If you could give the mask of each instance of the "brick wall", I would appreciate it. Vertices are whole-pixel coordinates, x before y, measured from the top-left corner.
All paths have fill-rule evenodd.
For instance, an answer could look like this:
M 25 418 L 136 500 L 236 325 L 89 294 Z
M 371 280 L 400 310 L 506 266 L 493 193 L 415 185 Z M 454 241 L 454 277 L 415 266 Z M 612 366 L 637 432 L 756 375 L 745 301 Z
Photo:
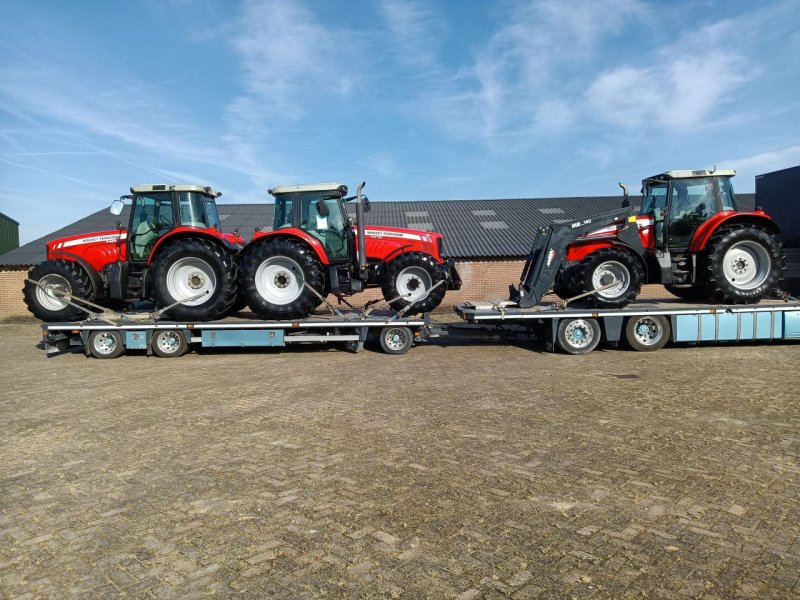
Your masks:
M 30 316 L 23 301 L 22 291 L 23 283 L 26 279 L 28 267 L 2 267 L 0 270 L 0 322 L 11 320 L 21 317 L 26 317 Z
M 517 284 L 525 261 L 468 261 L 458 262 L 456 267 L 463 282 L 461 290 L 448 292 L 444 302 L 440 310 L 450 310 L 451 305 L 470 300 L 504 300 L 509 298 L 508 285 Z M 23 301 L 21 289 L 27 273 L 27 268 L 13 269 L 7 267 L 0 271 L 0 321 L 29 316 Z M 643 287 L 641 298 L 651 298 L 672 297 L 659 285 L 648 285 Z M 372 298 L 381 298 L 381 291 L 379 287 L 348 299 L 353 305 L 362 305 Z M 336 305 L 336 298 L 330 297 L 329 302 Z

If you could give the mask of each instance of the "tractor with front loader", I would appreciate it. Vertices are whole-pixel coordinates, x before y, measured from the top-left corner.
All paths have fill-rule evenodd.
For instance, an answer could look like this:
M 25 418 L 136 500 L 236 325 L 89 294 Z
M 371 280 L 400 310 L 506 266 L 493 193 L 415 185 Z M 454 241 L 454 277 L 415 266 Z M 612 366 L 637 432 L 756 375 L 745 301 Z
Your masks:
M 643 201 L 637 214 L 622 210 L 539 232 L 526 263 L 519 287 L 512 290 L 512 298 L 526 308 L 539 302 L 548 283 L 558 296 L 564 299 L 580 296 L 597 308 L 617 308 L 625 306 L 635 299 L 644 283 L 660 283 L 679 298 L 733 304 L 754 303 L 773 292 L 782 278 L 783 252 L 775 237 L 780 228 L 759 206 L 753 211 L 738 211 L 731 181 L 736 172 L 722 169 L 669 171 L 643 180 Z
M 381 287 L 383 296 L 394 310 L 412 314 L 430 311 L 440 304 L 448 289 L 460 289 L 461 282 L 453 262 L 442 257 L 442 234 L 432 232 L 390 227 L 365 226 L 364 215 L 369 209 L 369 201 L 362 193 L 364 182 L 359 185 L 355 196 L 347 196 L 347 186 L 337 183 L 279 186 L 268 191 L 275 198 L 273 227 L 268 231 L 257 231 L 241 253 L 238 286 L 243 299 L 256 314 L 265 319 L 296 319 L 306 317 L 331 294 L 346 302 L 344 298 L 370 287 Z M 356 222 L 347 215 L 346 202 L 355 201 Z
M 197 185 L 138 185 L 130 188 L 131 194 L 116 200 L 111 207 L 112 214 L 120 215 L 126 202 L 131 204 L 128 229 L 119 224 L 117 229 L 56 239 L 47 244 L 47 260 L 33 267 L 23 288 L 24 300 L 31 312 L 42 321 L 68 321 L 82 318 L 87 313 L 71 300 L 84 300 L 103 307 L 117 308 L 141 300 L 152 300 L 174 319 L 207 320 L 223 317 L 237 301 L 237 264 L 235 258 L 244 241 L 237 233 L 222 233 L 215 199 L 222 195 L 209 187 Z

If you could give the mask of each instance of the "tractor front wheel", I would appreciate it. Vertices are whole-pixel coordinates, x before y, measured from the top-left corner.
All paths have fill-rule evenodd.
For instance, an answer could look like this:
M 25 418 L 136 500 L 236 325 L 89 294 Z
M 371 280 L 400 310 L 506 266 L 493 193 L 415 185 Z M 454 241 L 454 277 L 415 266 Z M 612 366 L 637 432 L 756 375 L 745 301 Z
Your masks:
M 384 272 L 382 280 L 382 294 L 396 312 L 412 304 L 409 314 L 428 312 L 436 308 L 442 301 L 446 293 L 446 282 L 446 274 L 444 268 L 430 255 L 420 252 L 408 252 L 401 255 L 388 264 Z
M 577 267 L 572 281 L 575 289 L 578 294 L 605 288 L 585 298 L 588 304 L 599 308 L 617 308 L 626 306 L 638 296 L 644 279 L 644 271 L 637 258 L 629 251 L 619 248 L 612 247 L 599 249 L 585 257 Z
M 706 260 L 705 289 L 711 299 L 723 303 L 754 303 L 771 293 L 776 287 L 782 277 L 783 267 L 783 255 L 781 247 L 774 235 L 754 224 L 743 224 L 737 226 L 725 227 L 714 233 L 709 242 Z
M 28 279 L 36 280 L 51 289 L 44 289 L 28 280 L 24 283 L 23 292 L 24 300 L 30 312 L 38 319 L 45 321 L 68 321 L 77 320 L 84 317 L 87 313 L 67 303 L 59 292 L 68 294 L 73 297 L 92 301 L 94 297 L 94 291 L 89 276 L 79 264 L 70 261 L 56 260 L 48 260 L 33 267 L 28 274 Z
M 223 317 L 231 307 L 236 297 L 236 279 L 237 271 L 234 259 L 226 250 L 210 241 L 202 238 L 183 238 L 175 241 L 159 252 L 154 262 L 153 293 L 158 307 L 165 307 L 179 301 L 184 301 L 168 310 L 168 315 L 175 319 L 198 321 L 211 320 Z
M 322 301 L 306 284 L 321 295 L 325 294 L 325 277 L 323 269 L 312 250 L 303 243 L 287 238 L 267 239 L 247 251 L 242 262 L 239 286 L 251 310 L 261 317 L 267 319 L 293 319 L 307 317 Z

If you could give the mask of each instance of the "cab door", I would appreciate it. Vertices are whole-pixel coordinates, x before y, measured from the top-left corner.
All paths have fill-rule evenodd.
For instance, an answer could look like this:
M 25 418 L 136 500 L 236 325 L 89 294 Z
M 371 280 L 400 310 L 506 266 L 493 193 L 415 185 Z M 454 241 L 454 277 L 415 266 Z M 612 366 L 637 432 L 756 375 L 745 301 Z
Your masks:
M 171 192 L 151 192 L 135 194 L 131 215 L 129 238 L 129 249 L 131 260 L 135 262 L 147 262 L 157 240 L 169 231 L 174 228 L 174 220 L 172 196 Z

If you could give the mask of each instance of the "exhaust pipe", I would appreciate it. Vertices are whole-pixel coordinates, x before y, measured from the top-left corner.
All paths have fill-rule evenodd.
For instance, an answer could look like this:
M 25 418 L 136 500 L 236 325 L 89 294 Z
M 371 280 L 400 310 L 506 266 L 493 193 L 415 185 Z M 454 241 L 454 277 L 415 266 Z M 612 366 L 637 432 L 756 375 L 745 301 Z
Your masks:
M 365 236 L 364 211 L 362 195 L 362 191 L 366 183 L 362 181 L 358 187 L 356 194 L 357 198 L 356 203 L 356 219 L 358 251 L 358 255 L 359 271 L 362 277 L 367 267 L 366 249 L 365 242 Z

